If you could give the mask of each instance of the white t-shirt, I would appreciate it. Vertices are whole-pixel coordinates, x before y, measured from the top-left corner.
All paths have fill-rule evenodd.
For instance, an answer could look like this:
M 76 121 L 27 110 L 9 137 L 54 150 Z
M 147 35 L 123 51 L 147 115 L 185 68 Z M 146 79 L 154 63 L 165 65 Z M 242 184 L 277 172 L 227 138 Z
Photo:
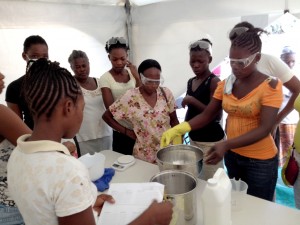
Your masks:
M 116 82 L 111 73 L 108 71 L 101 76 L 100 79 L 100 84 L 101 88 L 102 88 L 106 87 L 110 89 L 112 93 L 114 101 L 118 99 L 121 96 L 128 90 L 134 88 L 136 85 L 136 81 L 134 77 L 131 73 L 130 70 L 127 70 L 128 73 L 130 77 L 130 80 L 126 83 L 122 83 Z
M 64 145 L 53 141 L 24 141 L 31 135 L 23 135 L 17 141 L 17 146 L 11 154 L 8 164 L 8 183 L 10 194 L 15 201 L 22 215 L 26 225 L 35 225 L 39 224 L 58 225 L 58 217 L 63 217 L 81 212 L 94 204 L 97 196 L 97 191 L 96 187 L 90 180 L 89 174 L 85 166 L 78 160 L 72 156 Z
M 281 60 L 278 58 L 272 55 L 262 53 L 261 56 L 261 58 L 257 65 L 257 69 L 261 72 L 267 75 L 279 78 L 283 83 L 285 83 L 291 79 L 294 75 L 290 68 Z
M 79 131 L 76 135 L 78 142 L 86 141 L 88 140 L 92 140 L 105 137 L 112 135 L 112 130 L 102 118 L 102 116 L 106 109 L 105 108 L 103 101 L 99 78 L 95 78 L 97 82 L 97 88 L 94 90 L 87 90 L 81 87 L 85 103 L 84 111 L 83 116 L 83 120 Z

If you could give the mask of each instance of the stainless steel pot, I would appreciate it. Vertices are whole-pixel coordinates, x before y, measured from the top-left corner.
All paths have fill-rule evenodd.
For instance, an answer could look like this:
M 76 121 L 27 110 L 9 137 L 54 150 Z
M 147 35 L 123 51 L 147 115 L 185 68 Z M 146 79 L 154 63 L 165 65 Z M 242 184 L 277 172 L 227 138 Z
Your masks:
M 188 172 L 192 173 L 195 177 L 199 177 L 199 175 L 202 169 L 203 155 L 203 153 L 200 148 L 190 145 L 172 145 L 159 150 L 156 155 L 157 159 L 157 163 L 160 171 L 169 170 L 179 170 Z
M 167 170 L 162 172 L 161 172 L 151 178 L 150 182 L 157 182 L 165 185 L 165 196 L 166 200 L 171 201 L 173 205 L 173 214 L 172 219 L 170 225 L 195 225 L 197 221 L 197 203 L 196 199 L 197 199 L 196 193 L 197 181 L 195 177 L 191 174 L 183 171 Z

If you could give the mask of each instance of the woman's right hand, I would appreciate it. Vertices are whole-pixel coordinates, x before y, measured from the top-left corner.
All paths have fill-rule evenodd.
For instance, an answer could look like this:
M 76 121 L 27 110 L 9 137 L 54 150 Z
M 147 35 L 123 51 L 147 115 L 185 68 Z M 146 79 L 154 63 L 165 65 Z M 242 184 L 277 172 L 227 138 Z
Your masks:
M 136 140 L 136 136 L 133 130 L 127 129 L 126 127 L 126 135 L 131 138 L 131 139 Z

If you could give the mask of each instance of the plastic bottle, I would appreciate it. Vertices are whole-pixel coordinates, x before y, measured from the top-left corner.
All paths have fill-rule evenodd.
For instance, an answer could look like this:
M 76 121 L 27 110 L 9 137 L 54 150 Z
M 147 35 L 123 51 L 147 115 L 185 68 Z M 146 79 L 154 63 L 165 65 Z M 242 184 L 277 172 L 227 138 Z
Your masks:
M 231 218 L 231 188 L 232 188 L 230 180 L 223 168 L 219 168 L 211 179 L 208 179 L 207 183 L 205 187 L 201 198 L 203 213 L 203 225 L 232 225 Z

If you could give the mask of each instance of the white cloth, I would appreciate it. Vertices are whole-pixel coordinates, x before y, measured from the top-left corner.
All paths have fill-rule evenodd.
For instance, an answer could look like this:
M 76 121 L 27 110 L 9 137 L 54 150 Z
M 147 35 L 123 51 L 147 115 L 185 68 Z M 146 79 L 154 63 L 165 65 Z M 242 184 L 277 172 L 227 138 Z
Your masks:
M 57 225 L 58 221 L 57 217 L 62 217 L 78 213 L 86 209 L 94 204 L 97 196 L 97 191 L 96 187 L 90 180 L 89 174 L 85 166 L 78 160 L 72 156 L 64 145 L 53 141 L 24 141 L 31 135 L 23 135 L 17 141 L 17 146 L 11 154 L 8 164 L 8 182 L 10 194 L 15 201 L 24 219 L 26 225 L 35 225 L 40 224 Z
M 261 72 L 267 75 L 279 78 L 282 82 L 283 83 L 285 83 L 291 79 L 294 75 L 292 71 L 283 61 L 276 57 L 272 55 L 262 53 L 261 56 L 261 58 L 257 65 L 257 69 Z
M 100 79 L 100 84 L 101 88 L 103 88 L 105 87 L 110 89 L 112 93 L 114 101 L 115 101 L 123 95 L 126 91 L 135 87 L 136 85 L 136 81 L 134 77 L 131 73 L 130 70 L 127 69 L 130 79 L 127 83 L 120 83 L 115 81 L 115 80 L 109 71 L 108 71 L 101 76 Z
M 87 90 L 81 87 L 83 94 L 85 105 L 83 115 L 83 120 L 79 131 L 76 135 L 78 142 L 80 142 L 97 139 L 103 137 L 112 136 L 112 131 L 111 127 L 107 125 L 105 121 L 101 118 L 106 109 L 103 102 L 102 94 L 100 84 L 100 79 L 96 78 L 97 84 L 97 88 L 94 90 Z

